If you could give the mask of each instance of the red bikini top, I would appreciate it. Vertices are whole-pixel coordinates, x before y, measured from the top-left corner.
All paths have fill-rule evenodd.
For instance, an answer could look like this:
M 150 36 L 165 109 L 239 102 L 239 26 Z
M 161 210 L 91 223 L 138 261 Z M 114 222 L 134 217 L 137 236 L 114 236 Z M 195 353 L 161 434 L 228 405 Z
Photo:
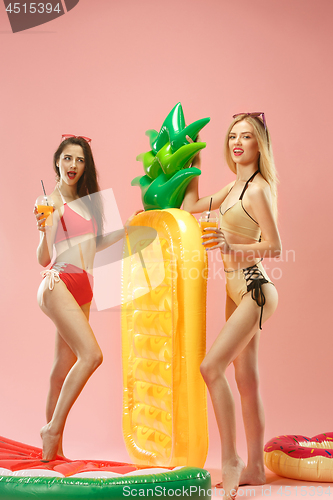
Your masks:
M 60 224 L 58 226 L 55 237 L 54 244 L 56 244 L 67 239 L 87 234 L 94 234 L 96 237 L 97 231 L 97 227 L 96 220 L 92 218 L 88 220 L 68 206 L 63 197 L 59 189 L 58 189 L 64 204 L 64 212 L 60 220 Z

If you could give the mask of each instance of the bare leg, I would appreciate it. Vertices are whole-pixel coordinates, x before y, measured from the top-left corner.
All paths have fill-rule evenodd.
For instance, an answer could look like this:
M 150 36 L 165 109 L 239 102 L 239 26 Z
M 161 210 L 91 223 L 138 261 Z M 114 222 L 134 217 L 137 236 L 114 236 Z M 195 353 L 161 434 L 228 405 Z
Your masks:
M 226 317 L 226 321 L 229 321 L 228 320 L 232 314 L 233 314 L 237 307 L 236 305 L 231 298 L 227 295 L 226 298 L 226 307 L 225 311 Z M 223 481 L 215 485 L 218 487 L 223 487 Z M 242 461 L 240 462 L 239 462 L 241 466 L 241 471 L 245 465 Z M 233 444 L 236 442 L 236 434 L 235 432 Z M 235 450 L 235 454 L 238 455 L 236 449 L 236 445 L 234 444 Z M 232 409 L 232 410 L 234 414 L 234 404 L 233 404 Z M 230 393 L 231 394 L 231 393 L 230 388 L 228 383 L 228 385 Z M 233 402 L 233 399 L 232 394 L 231 396 L 232 400 L 232 404 Z M 235 419 L 235 415 L 233 415 L 233 419 Z M 236 463 L 236 468 L 237 466 L 237 461 Z M 220 434 L 221 436 L 221 431 Z
M 238 356 L 234 361 L 236 381 L 241 398 L 242 410 L 244 425 L 246 434 L 248 454 L 248 461 L 247 466 L 243 471 L 240 480 L 240 484 L 245 484 L 256 485 L 265 484 L 266 480 L 264 465 L 264 457 L 263 453 L 264 443 L 264 427 L 265 423 L 264 414 L 264 410 L 259 390 L 258 350 L 259 346 L 260 333 L 258 330 L 254 336 L 246 347 Z
M 48 424 L 41 429 L 41 435 L 43 442 L 43 459 L 48 460 L 54 459 L 61 444 L 61 438 L 69 411 L 89 378 L 102 361 L 102 354 L 87 319 L 86 315 L 78 305 L 62 281 L 56 283 L 52 292 L 42 283 L 38 293 L 38 298 L 41 308 L 52 320 L 63 340 L 74 354 L 76 360 L 67 375 L 62 385 L 51 419 Z M 41 304 L 41 296 L 43 296 L 43 304 Z
M 243 351 L 257 331 L 260 312 L 259 308 L 250 295 L 246 294 L 237 308 L 232 313 L 202 364 L 201 370 L 210 392 L 218 425 L 220 431 L 222 452 L 222 472 L 223 486 L 227 497 L 235 497 L 237 492 L 241 474 L 245 466 L 243 462 L 237 453 L 236 446 L 235 414 L 233 397 L 225 375 L 226 368 Z M 266 302 L 263 318 L 264 322 L 275 310 L 277 303 L 277 292 L 272 285 L 265 285 Z
M 76 361 L 76 357 L 68 345 L 63 339 L 57 329 L 56 333 L 54 362 L 51 370 L 49 391 L 46 406 L 46 420 L 48 424 L 51 421 L 63 384 L 70 370 Z M 57 452 L 58 455 L 64 456 L 62 444 L 62 435 Z
M 59 396 L 64 382 L 68 373 L 76 361 L 77 359 L 73 352 L 68 345 L 63 339 L 58 331 L 56 331 L 55 342 L 55 350 L 54 361 L 51 372 L 50 379 L 50 386 L 46 406 L 46 420 L 48 424 L 51 421 Z M 89 317 L 90 307 L 91 303 L 80 306 L 89 321 Z M 64 457 L 63 446 L 63 435 L 61 438 L 58 449 L 57 454 Z

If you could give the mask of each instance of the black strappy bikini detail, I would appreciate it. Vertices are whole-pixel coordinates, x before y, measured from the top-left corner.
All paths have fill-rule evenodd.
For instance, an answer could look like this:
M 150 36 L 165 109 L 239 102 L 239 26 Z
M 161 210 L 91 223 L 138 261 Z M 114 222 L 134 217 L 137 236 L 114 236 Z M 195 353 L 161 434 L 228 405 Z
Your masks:
M 248 186 L 249 182 L 251 182 L 255 176 L 259 173 L 260 170 L 259 169 L 247 180 L 243 190 L 240 196 L 239 200 L 243 200 L 242 199 L 246 190 Z
M 257 304 L 261 309 L 260 317 L 259 322 L 259 329 L 262 330 L 262 324 L 263 308 L 265 304 L 266 300 L 265 296 L 262 289 L 262 285 L 269 282 L 263 275 L 259 268 L 257 267 L 257 263 L 256 265 L 243 269 L 244 279 L 245 277 L 248 292 L 252 291 L 251 292 L 251 297 Z

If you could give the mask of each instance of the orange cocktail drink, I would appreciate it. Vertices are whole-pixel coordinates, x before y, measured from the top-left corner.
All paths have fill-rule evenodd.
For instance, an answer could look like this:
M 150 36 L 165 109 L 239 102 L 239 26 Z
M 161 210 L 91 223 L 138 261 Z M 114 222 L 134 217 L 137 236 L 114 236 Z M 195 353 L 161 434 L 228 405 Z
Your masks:
M 52 226 L 53 222 L 53 218 L 52 215 L 54 211 L 54 207 L 49 205 L 37 205 L 37 209 L 38 213 L 43 213 L 45 218 L 46 218 L 46 221 L 42 222 L 41 226 Z
M 39 196 L 36 201 L 36 205 L 38 213 L 40 214 L 44 214 L 44 217 L 41 217 L 47 219 L 41 223 L 41 227 L 48 226 L 52 226 L 53 224 L 53 213 L 55 209 L 53 202 L 50 198 L 51 197 Z
M 199 220 L 200 225 L 202 233 L 202 235 L 206 235 L 210 232 L 209 228 L 219 229 L 218 228 L 219 221 L 216 212 L 210 211 L 212 212 L 204 212 L 201 216 Z M 215 246 L 216 244 L 217 243 L 213 242 L 206 244 L 205 242 L 209 240 L 214 238 L 214 236 L 211 236 L 211 237 L 203 239 L 204 246 L 207 248 L 211 248 Z M 211 232 L 215 235 L 214 231 Z

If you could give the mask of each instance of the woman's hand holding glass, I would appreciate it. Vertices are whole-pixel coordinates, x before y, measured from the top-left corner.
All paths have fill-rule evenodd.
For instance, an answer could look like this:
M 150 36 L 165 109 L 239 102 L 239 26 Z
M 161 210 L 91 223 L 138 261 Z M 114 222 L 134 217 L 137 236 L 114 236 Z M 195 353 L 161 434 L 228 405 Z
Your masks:
M 207 251 L 212 250 L 219 248 L 221 249 L 221 252 L 225 254 L 230 252 L 230 247 L 226 240 L 225 236 L 221 229 L 212 227 L 207 227 L 203 229 L 204 234 L 202 235 L 203 243 Z
M 203 212 L 200 217 L 199 222 L 202 233 L 203 244 L 206 250 L 209 250 L 217 248 L 221 248 L 221 249 L 224 254 L 228 249 L 224 236 L 222 232 L 219 228 L 219 218 L 217 213 L 213 210 L 208 210 L 210 211 Z M 211 200 L 212 203 L 212 197 Z
M 52 199 L 45 196 L 39 196 L 36 201 L 33 212 L 36 218 L 38 230 L 46 233 L 47 227 L 52 227 L 53 223 L 53 213 L 55 209 L 54 203 L 53 203 Z
M 48 229 L 50 226 L 45 225 L 46 217 L 44 213 L 39 213 L 36 205 L 35 204 L 33 212 L 36 218 L 37 224 L 37 229 L 40 231 L 45 233 Z

